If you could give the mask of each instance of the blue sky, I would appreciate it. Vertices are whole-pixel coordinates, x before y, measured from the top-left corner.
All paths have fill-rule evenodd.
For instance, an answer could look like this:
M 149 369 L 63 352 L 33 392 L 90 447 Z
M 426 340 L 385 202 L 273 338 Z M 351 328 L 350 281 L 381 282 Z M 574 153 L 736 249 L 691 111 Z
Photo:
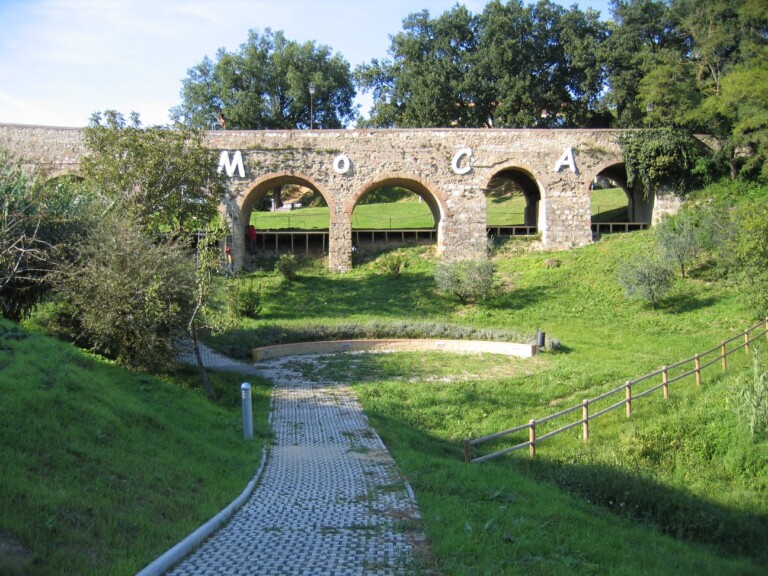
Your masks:
M 456 0 L 0 0 L 0 122 L 60 126 L 85 126 L 92 112 L 108 109 L 139 113 L 144 124 L 167 124 L 169 109 L 180 102 L 181 82 L 188 70 L 207 55 L 213 59 L 219 46 L 234 52 L 247 38 L 247 30 L 282 29 L 288 39 L 303 42 L 313 40 L 342 54 L 352 67 L 375 58 L 386 58 L 390 35 L 399 32 L 404 16 L 425 9 L 436 16 L 458 4 Z M 563 5 L 595 8 L 607 19 L 609 0 L 556 0 Z M 474 13 L 481 12 L 488 0 L 458 1 Z M 370 98 L 359 98 L 364 113 L 370 105 Z

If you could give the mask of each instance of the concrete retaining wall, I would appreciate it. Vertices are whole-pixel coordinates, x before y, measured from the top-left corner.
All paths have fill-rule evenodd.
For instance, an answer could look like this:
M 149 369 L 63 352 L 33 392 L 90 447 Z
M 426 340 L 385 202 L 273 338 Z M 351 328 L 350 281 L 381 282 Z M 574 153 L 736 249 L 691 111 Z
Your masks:
M 252 351 L 252 357 L 254 362 L 285 356 L 365 351 L 440 351 L 458 353 L 489 353 L 528 358 L 537 355 L 537 345 L 501 342 L 464 340 L 429 340 L 407 339 L 388 339 L 386 340 L 355 340 L 312 342 L 285 344 L 257 348 Z

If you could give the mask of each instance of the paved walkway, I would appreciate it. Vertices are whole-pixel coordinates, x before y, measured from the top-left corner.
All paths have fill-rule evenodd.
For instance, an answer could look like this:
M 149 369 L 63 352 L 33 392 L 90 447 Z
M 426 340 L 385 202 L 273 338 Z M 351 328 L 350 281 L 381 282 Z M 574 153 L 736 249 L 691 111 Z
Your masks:
M 201 575 L 394 575 L 425 571 L 418 561 L 425 541 L 415 500 L 379 437 L 370 426 L 351 388 L 345 384 L 309 378 L 290 368 L 295 359 L 288 357 L 259 363 L 258 367 L 233 361 L 205 350 L 203 359 L 208 367 L 259 374 L 274 381 L 272 424 L 275 435 L 262 474 L 254 491 L 245 503 L 218 532 L 167 574 L 174 576 Z

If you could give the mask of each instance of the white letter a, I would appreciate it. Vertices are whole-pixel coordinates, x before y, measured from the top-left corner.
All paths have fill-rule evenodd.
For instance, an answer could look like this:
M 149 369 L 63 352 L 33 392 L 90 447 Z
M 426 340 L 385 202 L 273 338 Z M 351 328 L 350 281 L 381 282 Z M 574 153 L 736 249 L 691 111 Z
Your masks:
M 555 172 L 559 172 L 562 167 L 567 164 L 570 169 L 573 173 L 577 173 L 576 165 L 572 147 L 568 147 L 560 158 L 555 165 L 554 170 Z

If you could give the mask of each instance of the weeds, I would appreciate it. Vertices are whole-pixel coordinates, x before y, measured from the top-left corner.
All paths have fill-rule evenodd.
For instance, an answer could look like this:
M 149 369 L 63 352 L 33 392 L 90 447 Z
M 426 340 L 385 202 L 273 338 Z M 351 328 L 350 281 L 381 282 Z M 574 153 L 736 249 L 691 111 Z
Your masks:
M 755 348 L 753 359 L 753 367 L 751 377 L 742 375 L 736 378 L 731 397 L 731 405 L 734 411 L 741 420 L 747 422 L 753 439 L 761 437 L 768 427 L 768 373 L 762 363 L 759 349 Z

